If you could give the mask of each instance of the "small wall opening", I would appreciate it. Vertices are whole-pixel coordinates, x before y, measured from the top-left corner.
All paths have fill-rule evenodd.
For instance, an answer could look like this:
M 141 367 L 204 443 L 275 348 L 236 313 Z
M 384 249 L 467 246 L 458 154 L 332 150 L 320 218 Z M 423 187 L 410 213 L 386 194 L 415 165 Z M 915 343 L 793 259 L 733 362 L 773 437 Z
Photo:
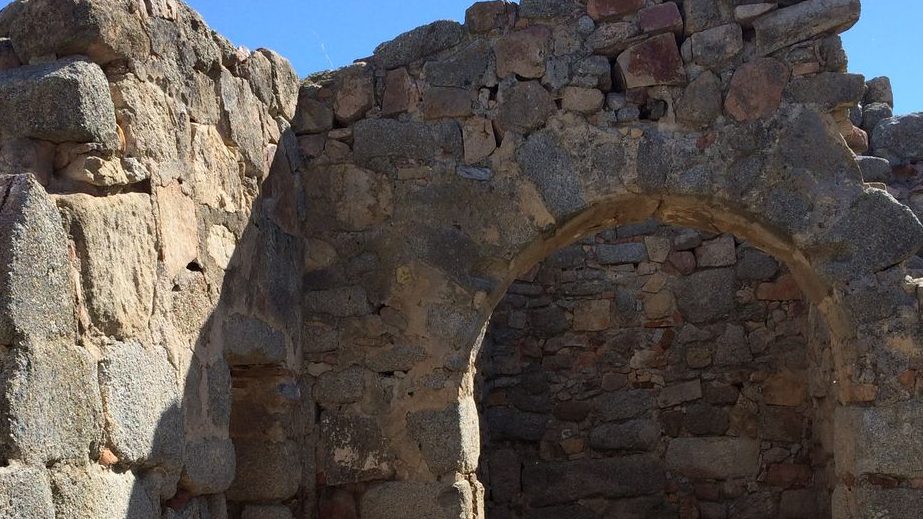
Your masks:
M 733 236 L 668 226 L 652 220 L 607 230 L 559 250 L 513 283 L 493 314 L 477 363 L 476 392 L 481 417 L 482 445 L 479 477 L 487 489 L 486 508 L 489 519 L 538 518 L 781 518 L 828 517 L 833 466 L 830 429 L 832 366 L 829 335 L 820 313 L 805 298 L 785 266 L 767 254 Z

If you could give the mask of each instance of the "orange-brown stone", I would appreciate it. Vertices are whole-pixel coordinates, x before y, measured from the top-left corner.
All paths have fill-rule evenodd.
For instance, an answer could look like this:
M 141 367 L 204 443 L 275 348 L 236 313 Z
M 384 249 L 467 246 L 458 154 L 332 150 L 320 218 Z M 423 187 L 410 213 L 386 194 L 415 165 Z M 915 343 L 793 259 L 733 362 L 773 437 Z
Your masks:
M 772 58 L 761 58 L 740 67 L 734 74 L 725 103 L 725 111 L 736 120 L 741 122 L 752 121 L 768 117 L 776 111 L 781 103 L 782 95 L 789 78 L 789 70 L 783 63 Z
M 643 0 L 590 0 L 587 4 L 587 10 L 590 17 L 597 21 L 604 20 L 608 20 L 624 16 L 640 9 L 644 4 Z

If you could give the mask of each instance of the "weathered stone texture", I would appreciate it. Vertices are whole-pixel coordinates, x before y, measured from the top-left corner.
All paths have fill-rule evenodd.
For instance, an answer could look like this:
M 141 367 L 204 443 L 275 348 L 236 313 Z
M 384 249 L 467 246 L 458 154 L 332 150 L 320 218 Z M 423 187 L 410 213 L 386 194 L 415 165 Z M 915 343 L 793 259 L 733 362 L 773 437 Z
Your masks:
M 56 517 L 49 480 L 44 471 L 38 469 L 15 466 L 0 467 L 0 511 L 3 517 L 11 519 L 52 519 Z
M 379 45 L 375 50 L 375 58 L 384 69 L 392 69 L 408 65 L 420 59 L 452 47 L 461 42 L 464 34 L 464 27 L 456 22 L 444 21 L 438 21 L 405 33 L 390 41 Z
M 72 467 L 65 467 L 50 472 L 56 517 L 90 518 L 95 517 L 157 517 L 160 512 L 159 499 L 146 488 L 143 483 L 130 472 L 121 474 L 94 466 L 83 469 Z
M 56 62 L 22 67 L 0 72 L 0 109 L 4 114 L 3 129 L 13 135 L 36 138 L 56 142 L 99 142 L 110 148 L 117 146 L 114 105 L 109 94 L 105 75 L 98 65 L 78 59 L 69 59 Z
M 630 47 L 618 56 L 618 64 L 627 89 L 658 85 L 668 85 L 683 84 L 686 80 L 682 59 L 677 48 L 675 39 L 671 34 L 660 35 Z
M 60 217 L 44 190 L 33 177 L 25 175 L 0 177 L 0 190 L 4 195 L 0 202 L 0 233 L 4 238 L 4 246 L 0 253 L 0 344 L 9 345 L 20 339 L 39 339 L 71 336 L 75 331 L 74 311 L 70 303 L 75 297 L 69 278 L 69 266 L 67 260 L 67 244 Z M 38 262 L 43 268 L 36 268 Z
M 753 440 L 725 438 L 678 438 L 671 441 L 666 455 L 667 467 L 688 476 L 718 479 L 738 477 L 752 477 L 758 470 L 759 444 Z
M 100 367 L 100 383 L 109 433 L 115 453 L 127 462 L 179 466 L 183 455 L 183 432 L 181 406 L 176 372 L 162 352 L 153 351 L 136 342 L 112 343 Z
M 386 519 L 403 516 L 438 519 L 452 519 L 473 516 L 474 506 L 472 489 L 467 482 L 461 481 L 451 485 L 439 483 L 397 482 L 383 483 L 374 487 L 363 495 L 360 505 L 363 512 L 363 518 L 378 519 Z
M 871 145 L 874 155 L 888 160 L 895 165 L 905 164 L 911 162 L 917 162 L 923 160 L 923 124 L 923 114 L 910 114 L 903 116 L 885 119 L 879 122 L 872 131 L 871 138 Z
M 122 338 L 129 337 L 143 330 L 147 325 L 152 312 L 157 259 L 150 198 L 143 194 L 126 194 L 110 198 L 97 198 L 85 195 L 72 195 L 58 200 L 81 262 L 81 277 L 84 284 L 86 304 L 94 325 L 107 334 Z

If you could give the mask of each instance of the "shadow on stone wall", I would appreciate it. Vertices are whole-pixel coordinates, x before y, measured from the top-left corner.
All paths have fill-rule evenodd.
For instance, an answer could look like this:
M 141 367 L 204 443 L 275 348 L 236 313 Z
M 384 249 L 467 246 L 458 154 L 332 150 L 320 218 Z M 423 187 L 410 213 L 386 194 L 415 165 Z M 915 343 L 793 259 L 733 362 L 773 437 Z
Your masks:
M 162 474 L 165 480 L 147 484 L 146 479 L 159 477 L 160 468 L 151 471 L 135 485 L 127 518 L 149 518 L 145 502 L 164 500 L 163 517 L 197 519 L 288 517 L 301 512 L 302 465 L 314 453 L 304 443 L 306 413 L 302 412 L 303 388 L 300 377 L 299 328 L 300 265 L 303 255 L 301 241 L 283 231 L 276 222 L 295 215 L 287 212 L 293 208 L 280 207 L 278 194 L 297 192 L 297 179 L 292 166 L 299 156 L 295 137 L 288 131 L 282 135 L 270 172 L 251 208 L 250 217 L 228 262 L 217 300 L 200 331 L 185 379 L 182 400 L 162 414 L 152 442 L 153 452 L 168 451 L 185 439 L 181 474 L 175 494 L 151 495 L 155 488 L 171 489 L 170 474 Z M 185 283 L 196 285 L 209 277 L 196 262 L 190 264 L 175 288 L 179 305 L 196 303 L 182 300 Z M 137 371 L 143 380 L 143 368 Z

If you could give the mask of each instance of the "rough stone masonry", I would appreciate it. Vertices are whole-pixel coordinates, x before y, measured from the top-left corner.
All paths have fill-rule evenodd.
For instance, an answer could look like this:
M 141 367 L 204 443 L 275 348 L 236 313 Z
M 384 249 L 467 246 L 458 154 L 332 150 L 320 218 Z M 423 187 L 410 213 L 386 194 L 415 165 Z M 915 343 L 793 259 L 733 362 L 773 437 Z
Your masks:
M 848 73 L 839 34 L 858 21 L 860 0 L 537 0 L 477 2 L 462 23 L 438 21 L 399 36 L 351 66 L 299 79 L 285 59 L 271 51 L 237 49 L 178 0 L 17 0 L 0 15 L 0 518 L 328 519 L 621 518 L 918 518 L 923 508 L 923 331 L 920 320 L 923 117 L 894 117 L 890 83 Z

